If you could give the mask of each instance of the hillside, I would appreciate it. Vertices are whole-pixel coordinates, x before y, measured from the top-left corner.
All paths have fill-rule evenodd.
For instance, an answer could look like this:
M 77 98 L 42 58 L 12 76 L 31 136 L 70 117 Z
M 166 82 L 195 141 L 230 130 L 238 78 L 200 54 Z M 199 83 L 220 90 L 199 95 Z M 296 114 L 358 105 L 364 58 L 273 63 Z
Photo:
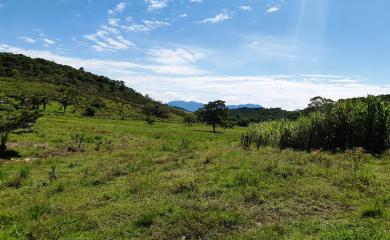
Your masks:
M 42 59 L 34 59 L 21 55 L 6 53 L 0 53 L 0 96 L 5 95 L 13 97 L 25 96 L 29 98 L 42 97 L 48 98 L 52 101 L 59 101 L 67 95 L 71 98 L 73 107 L 76 112 L 82 113 L 88 106 L 95 105 L 94 103 L 98 102 L 100 106 L 97 110 L 97 115 L 101 116 L 116 117 L 120 115 L 124 115 L 129 118 L 144 118 L 148 111 L 153 113 L 158 117 L 168 119 L 175 119 L 180 118 L 186 114 L 182 111 L 165 105 L 155 101 L 145 96 L 126 86 L 123 81 L 115 81 L 103 76 L 98 76 L 85 71 L 83 68 L 77 69 Z

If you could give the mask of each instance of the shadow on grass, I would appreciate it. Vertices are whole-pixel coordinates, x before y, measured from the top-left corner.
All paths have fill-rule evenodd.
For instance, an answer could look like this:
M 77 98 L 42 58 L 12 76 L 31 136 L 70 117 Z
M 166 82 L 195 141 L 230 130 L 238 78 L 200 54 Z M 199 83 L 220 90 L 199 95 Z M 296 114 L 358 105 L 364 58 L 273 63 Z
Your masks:
M 3 152 L 0 152 L 0 161 L 3 160 L 10 160 L 12 158 L 19 158 L 21 157 L 19 153 L 17 151 L 13 150 L 7 150 Z
M 216 134 L 223 134 L 223 132 L 217 132 L 219 131 L 214 132 L 210 130 L 201 130 L 193 129 L 189 131 L 201 132 L 204 132 Z

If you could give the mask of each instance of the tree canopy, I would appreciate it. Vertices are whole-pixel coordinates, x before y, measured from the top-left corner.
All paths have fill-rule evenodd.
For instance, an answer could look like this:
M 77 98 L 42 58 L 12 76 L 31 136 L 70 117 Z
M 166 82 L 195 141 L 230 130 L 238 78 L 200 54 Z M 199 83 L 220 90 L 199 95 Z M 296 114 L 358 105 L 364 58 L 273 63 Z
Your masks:
M 207 125 L 211 125 L 213 128 L 213 132 L 215 133 L 216 126 L 219 126 L 224 127 L 226 124 L 226 122 L 228 114 L 228 109 L 226 106 L 224 101 L 218 100 L 217 101 L 211 102 L 210 102 L 197 111 L 196 114 L 200 122 L 206 123 Z
M 5 152 L 7 148 L 6 143 L 10 134 L 17 130 L 31 127 L 41 115 L 40 115 L 39 111 L 34 109 L 30 106 L 18 104 L 14 102 L 10 99 L 2 99 L 0 102 L 0 153 Z

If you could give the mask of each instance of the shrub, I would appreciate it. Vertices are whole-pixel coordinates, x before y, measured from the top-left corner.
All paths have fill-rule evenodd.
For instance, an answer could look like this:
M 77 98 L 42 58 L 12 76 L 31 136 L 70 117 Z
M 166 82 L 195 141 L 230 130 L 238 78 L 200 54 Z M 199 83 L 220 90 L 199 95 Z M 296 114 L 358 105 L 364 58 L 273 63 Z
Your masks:
M 187 114 L 189 115 L 186 115 L 183 119 L 183 123 L 187 125 L 187 126 L 191 126 L 196 123 L 196 117 L 193 115 Z
M 78 133 L 71 136 L 72 144 L 68 147 L 68 151 L 76 152 L 82 150 L 83 143 L 84 143 L 86 139 L 86 135 L 83 133 Z
M 97 111 L 97 108 L 96 108 L 92 106 L 88 106 L 84 111 L 82 114 L 84 116 L 95 116 Z
M 365 218 L 380 218 L 384 215 L 383 211 L 384 212 L 382 208 L 378 207 L 368 207 L 362 211 L 361 216 Z
M 106 106 L 104 102 L 99 98 L 95 98 L 97 99 L 94 99 L 90 105 L 90 107 L 92 107 L 98 109 L 105 108 Z
M 64 192 L 65 188 L 65 186 L 63 182 L 59 182 L 55 185 L 54 190 L 55 191 L 53 192 L 58 193 Z
M 153 116 L 152 115 L 148 115 L 145 120 L 147 124 L 153 125 L 155 122 L 155 120 Z

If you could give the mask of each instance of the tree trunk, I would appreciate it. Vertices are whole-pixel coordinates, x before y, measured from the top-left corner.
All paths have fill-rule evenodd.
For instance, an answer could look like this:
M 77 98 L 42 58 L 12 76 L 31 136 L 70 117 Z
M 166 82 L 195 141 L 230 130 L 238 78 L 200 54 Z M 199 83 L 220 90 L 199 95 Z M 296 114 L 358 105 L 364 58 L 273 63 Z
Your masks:
M 213 125 L 213 133 L 217 132 L 215 131 L 216 127 L 216 126 L 217 125 Z
M 5 135 L 1 135 L 0 144 L 0 153 L 3 152 L 5 152 L 7 148 L 6 145 L 7 140 L 8 138 L 8 134 L 3 134 Z

